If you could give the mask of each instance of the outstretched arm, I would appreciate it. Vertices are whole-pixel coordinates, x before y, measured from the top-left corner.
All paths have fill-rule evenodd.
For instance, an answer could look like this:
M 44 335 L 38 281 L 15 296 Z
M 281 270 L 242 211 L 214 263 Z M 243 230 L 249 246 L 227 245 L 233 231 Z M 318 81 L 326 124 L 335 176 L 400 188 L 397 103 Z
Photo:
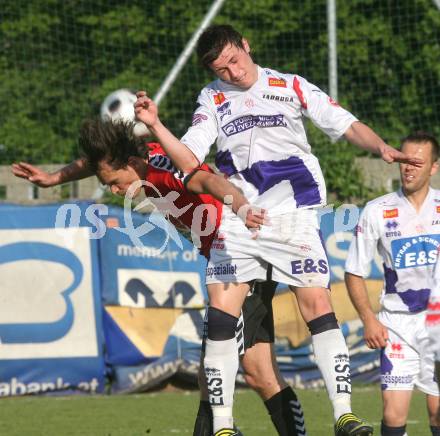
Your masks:
M 137 119 L 146 124 L 151 133 L 158 139 L 166 153 L 172 160 L 175 166 L 185 173 L 189 173 L 200 164 L 198 160 L 188 147 L 181 142 L 162 124 L 159 118 L 156 104 L 147 95 L 144 91 L 140 91 L 136 94 L 138 98 L 135 104 L 135 111 Z
M 396 162 L 405 163 L 417 166 L 421 166 L 423 164 L 423 160 L 415 157 L 410 157 L 398 150 L 388 145 L 369 127 L 363 123 L 358 121 L 354 121 L 344 134 L 345 138 L 351 143 L 360 147 L 361 148 L 374 153 L 380 155 L 385 162 L 390 163 Z
M 89 177 L 93 175 L 93 174 L 89 168 L 85 159 L 78 159 L 57 171 L 50 173 L 46 172 L 35 166 L 25 162 L 21 162 L 16 164 L 12 164 L 11 170 L 15 176 L 26 179 L 39 187 L 50 187 L 69 182 Z
M 223 177 L 203 170 L 199 170 L 194 173 L 186 186 L 189 191 L 198 194 L 205 193 L 210 194 L 218 200 L 231 206 L 233 212 L 239 216 L 245 223 L 248 228 L 258 228 L 265 223 L 265 211 L 259 208 L 253 207 L 249 204 L 247 200 L 239 190 L 231 183 Z
M 385 326 L 377 320 L 370 303 L 366 286 L 363 277 L 345 272 L 345 281 L 349 296 L 364 325 L 364 337 L 368 347 L 373 349 L 385 347 L 388 336 L 388 332 Z

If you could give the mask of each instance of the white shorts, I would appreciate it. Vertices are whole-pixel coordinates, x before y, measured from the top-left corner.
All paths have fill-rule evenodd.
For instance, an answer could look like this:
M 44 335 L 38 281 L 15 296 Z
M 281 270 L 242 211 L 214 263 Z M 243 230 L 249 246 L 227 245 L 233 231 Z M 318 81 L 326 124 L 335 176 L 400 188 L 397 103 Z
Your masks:
M 379 314 L 378 319 L 384 326 L 388 328 L 389 340 L 385 349 L 381 350 L 381 380 L 382 390 L 413 390 L 414 385 L 426 394 L 439 396 L 439 389 L 434 377 L 434 357 L 429 345 L 429 339 L 425 324 L 426 310 L 418 313 L 390 312 L 382 310 Z
M 269 218 L 271 224 L 262 226 L 258 233 L 252 232 L 246 228 L 241 220 L 225 208 L 223 219 L 216 238 L 211 246 L 210 255 L 206 270 L 206 283 L 241 283 L 253 280 L 266 280 L 268 265 L 273 265 L 272 280 L 296 287 L 329 287 L 330 275 L 328 260 L 318 224 L 317 209 L 300 209 L 292 213 Z

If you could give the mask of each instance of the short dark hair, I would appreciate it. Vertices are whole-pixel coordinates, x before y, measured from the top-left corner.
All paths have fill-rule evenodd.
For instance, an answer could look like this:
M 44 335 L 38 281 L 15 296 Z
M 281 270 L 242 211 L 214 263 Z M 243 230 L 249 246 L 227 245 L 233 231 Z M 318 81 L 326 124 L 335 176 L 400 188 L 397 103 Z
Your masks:
M 127 167 L 129 157 L 134 156 L 144 158 L 148 158 L 148 149 L 145 144 L 144 139 L 138 137 L 133 134 L 134 122 L 121 121 L 111 122 L 109 119 L 104 121 L 99 118 L 95 118 L 86 120 L 82 123 L 79 134 L 78 144 L 81 155 L 86 159 L 91 170 L 96 174 L 98 169 L 99 163 L 104 161 L 116 169 Z
M 198 40 L 197 47 L 197 54 L 200 62 L 208 69 L 211 63 L 217 59 L 224 48 L 229 44 L 231 44 L 241 49 L 244 49 L 243 38 L 241 34 L 230 25 L 211 25 L 201 35 Z
M 402 149 L 404 144 L 409 142 L 418 143 L 430 143 L 432 147 L 432 161 L 435 162 L 439 159 L 440 148 L 439 143 L 435 137 L 431 134 L 425 131 L 420 130 L 412 133 L 402 139 L 400 149 Z

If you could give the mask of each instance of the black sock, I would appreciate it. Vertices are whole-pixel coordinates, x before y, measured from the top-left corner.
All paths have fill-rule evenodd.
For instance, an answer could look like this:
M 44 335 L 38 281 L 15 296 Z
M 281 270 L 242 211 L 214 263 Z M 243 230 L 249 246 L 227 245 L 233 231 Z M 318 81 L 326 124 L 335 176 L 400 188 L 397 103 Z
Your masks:
M 430 426 L 431 432 L 433 436 L 440 436 L 440 426 Z
M 300 403 L 295 393 L 289 386 L 280 391 L 269 399 L 264 402 L 270 415 L 272 421 L 280 436 L 298 436 L 306 434 L 304 419 L 304 417 Z
M 212 410 L 208 401 L 204 401 L 200 400 L 199 407 L 195 423 L 193 432 L 193 436 L 212 436 L 213 432 Z
M 406 430 L 406 425 L 399 427 L 393 427 L 387 426 L 382 420 L 381 425 L 381 435 L 384 436 L 402 436 L 405 434 Z

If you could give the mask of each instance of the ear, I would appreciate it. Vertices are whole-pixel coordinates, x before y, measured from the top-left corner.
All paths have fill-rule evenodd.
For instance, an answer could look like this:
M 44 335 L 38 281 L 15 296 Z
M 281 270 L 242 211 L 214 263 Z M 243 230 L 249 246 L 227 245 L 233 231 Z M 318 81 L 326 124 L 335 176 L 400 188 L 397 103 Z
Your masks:
M 148 162 L 142 158 L 137 156 L 130 156 L 128 159 L 128 166 L 129 166 L 134 169 L 135 173 L 136 172 L 140 179 L 144 179 L 146 176 Z
M 250 47 L 248 42 L 247 39 L 243 38 L 242 41 L 243 46 L 245 51 L 249 54 L 250 54 Z
M 431 168 L 430 175 L 432 176 L 437 173 L 437 172 L 439 168 L 439 162 L 437 161 L 433 163 Z
M 139 164 L 139 158 L 135 156 L 129 156 L 128 161 L 128 165 L 134 168 L 134 169 L 138 168 Z

